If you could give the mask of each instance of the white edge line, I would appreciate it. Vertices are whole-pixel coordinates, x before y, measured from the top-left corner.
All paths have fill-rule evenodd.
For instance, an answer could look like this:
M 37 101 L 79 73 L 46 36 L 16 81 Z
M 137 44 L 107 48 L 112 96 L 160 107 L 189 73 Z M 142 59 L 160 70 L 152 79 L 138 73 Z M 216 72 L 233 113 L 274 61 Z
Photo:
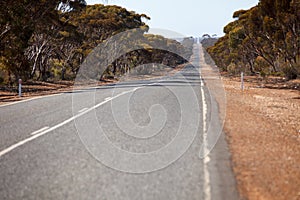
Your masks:
M 144 87 L 138 87 L 133 89 L 122 93 L 110 98 L 111 99 L 106 99 L 106 100 L 90 108 L 85 110 L 78 114 L 64 121 L 63 122 L 52 127 L 44 130 L 38 130 L 39 132 L 37 133 L 33 132 L 31 137 L 30 137 L 12 145 L 9 147 L 1 151 L 0 152 L 0 157 L 21 146 L 31 141 L 48 133 L 70 122 L 91 111 L 112 100 L 128 93 L 133 92 Z M 62 95 L 64 93 L 57 93 L 59 94 L 48 95 L 36 97 L 15 102 L 3 105 L 0 105 L 0 107 L 2 107 L 16 104 L 34 100 L 37 99 L 46 98 L 46 97 Z M 150 85 L 154 85 L 159 83 L 150 83 L 152 84 L 147 84 Z
M 204 182 L 203 188 L 204 192 L 204 199 L 207 200 L 211 200 L 211 193 L 210 176 L 208 168 L 208 164 L 210 160 L 210 159 L 207 147 L 208 146 L 207 135 L 206 121 L 207 111 L 207 106 L 205 98 L 204 86 L 203 81 L 201 75 L 200 76 L 201 84 L 200 88 L 201 88 L 202 103 L 203 113 L 203 154 L 204 158 L 203 159 L 203 164 Z M 200 59 L 204 60 L 203 54 L 201 54 Z M 199 50 L 200 52 L 202 48 L 200 46 Z
M 129 93 L 135 91 L 134 89 L 127 91 L 117 95 L 108 100 L 106 100 L 84 111 L 54 126 L 36 134 L 15 144 L 14 144 L 7 148 L 1 151 L 0 152 L 0 157 L 21 146 L 31 141 L 48 133 L 58 128 L 63 126 L 63 125 L 67 124 L 72 121 L 89 112 L 112 100 L 121 96 Z
M 50 128 L 47 126 L 31 133 L 30 135 L 34 135 L 46 130 Z
M 208 152 L 207 145 L 208 147 L 207 134 L 206 123 L 207 105 L 205 101 L 205 96 L 203 88 L 203 84 L 201 87 L 202 104 L 203 110 L 203 152 L 204 156 L 203 161 L 204 182 L 204 192 L 205 196 L 204 199 L 207 200 L 211 200 L 211 191 L 210 180 L 210 176 L 208 168 L 208 163 L 210 162 L 210 158 Z

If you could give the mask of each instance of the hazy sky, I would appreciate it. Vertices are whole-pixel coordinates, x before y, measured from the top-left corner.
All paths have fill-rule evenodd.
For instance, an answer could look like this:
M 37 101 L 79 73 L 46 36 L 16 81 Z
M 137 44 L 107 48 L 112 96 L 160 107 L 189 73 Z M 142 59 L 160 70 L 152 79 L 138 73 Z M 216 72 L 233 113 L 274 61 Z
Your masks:
M 176 0 L 108 0 L 108 4 L 118 5 L 126 8 L 126 9 L 135 11 L 140 14 L 144 13 L 151 17 L 151 20 L 146 22 L 151 28 L 155 28 L 171 30 L 186 36 L 201 36 L 205 33 L 212 34 L 216 34 L 219 36 L 223 35 L 223 27 L 232 20 L 233 22 L 232 16 L 233 12 L 240 9 L 248 9 L 258 4 L 258 0 L 180 0 L 182 1 Z M 88 4 L 94 4 L 98 3 L 102 4 L 106 2 L 105 0 L 86 0 Z

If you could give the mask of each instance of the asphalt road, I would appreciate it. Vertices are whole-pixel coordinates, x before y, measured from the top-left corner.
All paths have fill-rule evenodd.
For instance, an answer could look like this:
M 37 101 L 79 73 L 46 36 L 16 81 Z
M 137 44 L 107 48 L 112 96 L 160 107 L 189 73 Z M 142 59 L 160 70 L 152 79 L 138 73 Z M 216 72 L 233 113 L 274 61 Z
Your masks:
M 207 199 L 238 199 L 234 178 L 231 170 L 230 157 L 223 134 L 215 141 L 207 134 L 208 124 L 213 124 L 213 130 L 217 131 L 221 124 L 218 120 L 211 123 L 212 115 L 216 115 L 218 106 L 201 79 L 199 65 L 201 49 L 200 44 L 195 44 L 192 64 L 174 75 L 152 80 L 129 81 L 111 85 L 50 96 L 17 103 L 0 107 L 0 199 Z M 213 146 L 212 152 L 207 150 L 208 146 Z M 210 153 L 203 159 L 203 152 Z

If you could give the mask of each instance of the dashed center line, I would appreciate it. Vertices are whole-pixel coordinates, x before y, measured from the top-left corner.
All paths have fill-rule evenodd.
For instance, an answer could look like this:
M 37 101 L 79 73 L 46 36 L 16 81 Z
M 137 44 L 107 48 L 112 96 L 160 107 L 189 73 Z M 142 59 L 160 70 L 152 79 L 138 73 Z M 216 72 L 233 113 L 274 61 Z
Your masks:
M 108 101 L 112 99 L 112 97 L 109 97 L 105 98 L 105 101 Z
M 30 135 L 35 135 L 39 133 L 48 129 L 50 128 L 47 126 L 31 133 Z
M 135 91 L 142 87 L 138 87 L 131 90 L 125 91 L 120 94 L 117 95 L 109 98 L 106 98 L 105 100 L 90 108 L 85 108 L 79 111 L 81 111 L 81 112 L 66 120 L 50 128 L 51 127 L 45 127 L 39 130 L 32 133 L 31 132 L 31 137 L 25 139 L 12 145 L 9 147 L 1 151 L 0 152 L 0 157 L 21 146 L 31 141 L 48 133 L 67 124 L 93 110 L 105 104 L 110 101 L 119 97 Z
M 87 110 L 88 110 L 88 108 L 84 108 L 80 110 L 79 109 L 78 113 L 81 113 Z

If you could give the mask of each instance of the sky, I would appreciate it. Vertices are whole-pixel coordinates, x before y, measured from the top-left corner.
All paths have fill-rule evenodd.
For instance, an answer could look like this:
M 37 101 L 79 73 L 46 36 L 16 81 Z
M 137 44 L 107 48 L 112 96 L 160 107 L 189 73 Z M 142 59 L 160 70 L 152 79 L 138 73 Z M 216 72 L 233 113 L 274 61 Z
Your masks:
M 223 36 L 223 27 L 230 22 L 234 20 L 232 17 L 234 11 L 242 9 L 248 9 L 258 4 L 258 0 L 180 0 L 182 1 L 176 0 L 85 0 L 89 4 L 103 4 L 118 5 L 124 7 L 128 10 L 141 14 L 145 14 L 152 18 L 145 23 L 148 24 L 155 34 L 160 29 L 171 31 L 183 36 L 188 37 L 188 36 L 199 37 L 205 34 L 216 34 L 219 36 Z

